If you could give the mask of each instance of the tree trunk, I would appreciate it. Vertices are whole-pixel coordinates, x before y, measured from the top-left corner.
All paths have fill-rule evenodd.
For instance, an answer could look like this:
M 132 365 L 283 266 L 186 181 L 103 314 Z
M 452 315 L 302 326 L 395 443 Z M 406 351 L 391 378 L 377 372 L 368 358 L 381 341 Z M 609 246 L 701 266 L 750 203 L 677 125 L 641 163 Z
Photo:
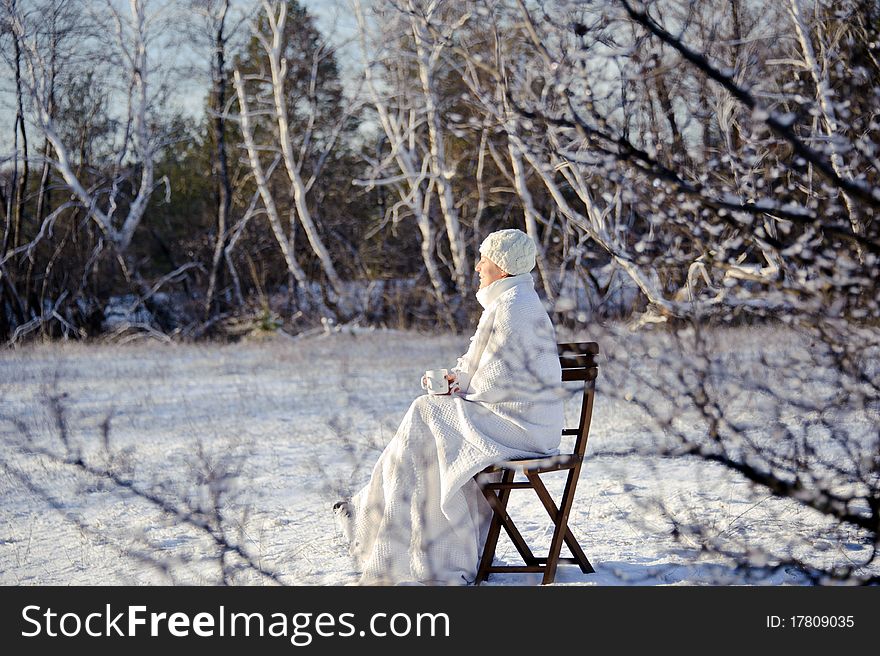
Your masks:
M 296 260 L 293 251 L 283 228 L 278 210 L 268 184 L 268 178 L 259 159 L 259 153 L 254 139 L 249 106 L 243 81 L 237 68 L 234 72 L 234 81 L 241 112 L 240 116 L 241 124 L 241 130 L 255 182 L 260 193 L 272 229 L 289 271 L 301 285 L 308 289 L 308 281 L 304 272 Z
M 443 215 L 453 261 L 453 275 L 459 295 L 463 296 L 468 288 L 468 261 L 457 211 L 455 206 L 451 181 L 453 172 L 447 161 L 442 122 L 437 102 L 437 93 L 434 80 L 434 66 L 431 56 L 426 47 L 430 37 L 424 26 L 418 24 L 413 12 L 412 24 L 413 36 L 415 41 L 419 72 L 427 117 L 431 168 L 437 188 L 441 211 Z
M 13 249 L 17 248 L 22 240 L 21 231 L 21 225 L 26 197 L 29 169 L 27 133 L 24 120 L 23 97 L 23 92 L 21 76 L 21 50 L 18 35 L 13 35 L 15 67 L 16 102 L 15 130 L 17 131 L 15 142 L 15 162 L 13 171 L 12 202 L 10 241 L 9 246 Z M 21 134 L 22 169 L 20 177 L 18 173 L 18 134 Z
M 224 31 L 229 2 L 224 0 L 215 37 L 215 57 L 213 65 L 213 76 L 212 102 L 214 114 L 213 126 L 216 144 L 216 150 L 212 168 L 217 185 L 216 190 L 217 212 L 217 229 L 211 265 L 205 311 L 206 319 L 210 319 L 212 312 L 222 311 L 223 300 L 220 291 L 224 285 L 224 269 L 221 265 L 221 259 L 228 244 L 227 225 L 231 207 L 232 189 L 229 175 L 225 136 L 225 113 L 227 82 L 225 55 L 226 36 Z
M 829 138 L 831 153 L 831 165 L 834 171 L 840 179 L 850 181 L 852 177 L 850 170 L 845 164 L 839 152 L 835 139 L 838 129 L 838 125 L 832 97 L 832 93 L 827 76 L 818 63 L 809 33 L 809 27 L 805 22 L 799 0 L 789 0 L 789 9 L 806 66 L 813 78 L 825 133 Z M 863 228 L 850 196 L 845 190 L 841 190 L 854 234 L 858 236 L 863 235 Z
M 549 302 L 554 302 L 555 294 L 552 287 L 550 273 L 547 267 L 544 249 L 538 237 L 537 218 L 538 214 L 535 208 L 532 196 L 528 188 L 525 172 L 521 156 L 512 142 L 508 137 L 508 148 L 513 169 L 516 188 L 523 205 L 524 219 L 527 233 L 533 240 L 536 246 L 537 266 L 540 273 L 546 297 Z
M 293 198 L 297 216 L 305 231 L 312 250 L 317 257 L 328 280 L 341 301 L 345 293 L 342 284 L 328 251 L 319 234 L 307 202 L 305 185 L 300 174 L 300 164 L 296 162 L 291 141 L 285 92 L 286 63 L 283 59 L 284 40 L 283 36 L 287 13 L 286 4 L 278 3 L 278 17 L 274 16 L 270 4 L 264 2 L 272 34 L 272 42 L 268 52 L 272 82 L 272 87 L 275 111 L 284 163 L 292 186 Z
M 49 189 L 49 180 L 51 167 L 49 163 L 49 159 L 51 150 L 51 145 L 47 139 L 43 147 L 43 161 L 37 198 L 37 204 L 35 218 L 37 224 L 41 223 L 44 215 L 51 206 L 51 193 Z
M 44 138 L 42 153 L 43 160 L 41 169 L 40 182 L 37 197 L 37 203 L 35 217 L 37 223 L 41 222 L 45 213 L 51 212 L 51 193 L 49 189 L 49 179 L 51 168 L 50 161 L 51 145 L 48 139 Z M 57 31 L 56 12 L 51 13 L 51 31 L 52 37 L 51 42 L 50 63 L 48 86 L 48 114 L 50 119 L 54 118 L 56 105 L 55 98 L 55 91 L 57 68 L 57 61 L 59 42 L 59 35 Z
M 420 251 L 437 302 L 441 307 L 446 305 L 447 288 L 435 258 L 436 235 L 430 216 L 431 193 L 423 189 L 426 176 L 425 161 L 418 163 L 418 158 L 412 138 L 418 126 L 416 112 L 410 108 L 410 112 L 401 107 L 396 118 L 392 113 L 387 102 L 380 96 L 373 79 L 373 72 L 370 64 L 365 61 L 364 74 L 368 91 L 391 149 L 390 154 L 406 184 L 393 185 L 401 199 L 399 203 L 409 209 L 416 221 L 421 238 Z M 366 24 L 360 2 L 356 0 L 354 7 L 359 28 L 362 50 L 365 56 L 367 52 L 366 39 Z

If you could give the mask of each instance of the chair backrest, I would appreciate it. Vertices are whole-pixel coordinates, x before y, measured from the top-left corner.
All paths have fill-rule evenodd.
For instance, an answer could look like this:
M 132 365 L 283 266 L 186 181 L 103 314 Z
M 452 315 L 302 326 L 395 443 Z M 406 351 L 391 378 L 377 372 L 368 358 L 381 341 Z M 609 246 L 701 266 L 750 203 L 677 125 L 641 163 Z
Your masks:
M 581 457 L 584 455 L 588 440 L 595 393 L 595 383 L 598 373 L 596 358 L 599 352 L 598 344 L 594 342 L 578 342 L 574 343 L 558 343 L 558 350 L 562 372 L 562 381 L 584 381 L 583 396 L 579 423 L 577 428 L 567 428 L 563 430 L 563 435 L 576 435 L 574 453 Z

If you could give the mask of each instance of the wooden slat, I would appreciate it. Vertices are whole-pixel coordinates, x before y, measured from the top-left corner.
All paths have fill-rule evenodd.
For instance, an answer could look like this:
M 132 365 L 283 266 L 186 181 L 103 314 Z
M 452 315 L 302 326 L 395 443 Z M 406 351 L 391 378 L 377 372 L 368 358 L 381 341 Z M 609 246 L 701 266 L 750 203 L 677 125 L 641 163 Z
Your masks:
M 577 466 L 577 462 L 571 462 L 564 464 L 550 465 L 530 468 L 524 472 L 529 473 L 540 474 L 572 469 Z
M 492 566 L 487 568 L 486 573 L 500 573 L 504 572 L 511 573 L 541 573 L 545 571 L 545 566 L 541 565 L 535 566 Z
M 561 367 L 564 369 L 574 368 L 593 367 L 597 366 L 594 356 L 590 354 L 584 355 L 570 355 L 566 354 L 559 357 Z
M 523 489 L 528 489 L 532 487 L 530 483 L 526 482 L 501 482 L 497 483 L 482 483 L 480 487 L 490 490 L 500 490 Z
M 535 573 L 541 573 L 545 570 L 543 566 L 501 565 L 493 565 L 486 569 L 489 573 L 512 572 L 519 572 L 524 573 L 528 572 Z M 579 564 L 577 558 L 565 557 L 560 557 L 557 562 L 569 564 Z M 547 563 L 547 557 L 536 557 L 536 561 L 542 565 Z
M 538 467 L 561 464 L 569 464 L 579 459 L 573 454 L 562 453 L 536 458 L 532 458 L 512 459 L 495 463 L 494 467 L 501 469 L 513 469 L 517 471 L 521 471 Z
M 567 352 L 578 353 L 598 354 L 599 350 L 597 342 L 575 342 L 573 343 L 559 343 L 557 346 L 559 355 Z
M 592 368 L 588 369 L 562 369 L 562 382 L 577 381 L 588 381 L 595 380 L 598 375 L 598 368 Z
M 480 473 L 491 473 L 505 470 L 526 473 L 546 473 L 557 471 L 571 469 L 577 465 L 576 454 L 569 454 L 571 459 L 561 463 L 552 464 L 549 459 L 536 461 L 535 464 L 526 467 L 508 466 L 504 467 L 498 466 L 492 466 Z M 502 486 L 498 483 L 480 483 L 485 489 L 524 489 L 519 482 L 515 484 Z M 524 484 L 525 487 L 531 487 L 530 485 Z

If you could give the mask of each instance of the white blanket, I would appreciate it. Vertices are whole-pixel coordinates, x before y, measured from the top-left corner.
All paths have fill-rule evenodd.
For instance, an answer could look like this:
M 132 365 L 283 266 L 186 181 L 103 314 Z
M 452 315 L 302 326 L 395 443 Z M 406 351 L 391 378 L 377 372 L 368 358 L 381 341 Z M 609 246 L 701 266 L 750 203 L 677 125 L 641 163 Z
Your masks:
M 353 512 L 351 553 L 362 569 L 361 584 L 433 583 L 438 584 L 460 584 L 473 581 L 492 511 L 472 477 L 490 464 L 506 459 L 555 453 L 559 444 L 563 421 L 561 374 L 553 327 L 537 295 L 530 273 L 501 279 L 476 294 L 484 309 L 468 350 L 454 369 L 462 391 L 448 396 L 421 396 L 412 403 L 397 431 L 376 464 L 368 484 L 352 498 Z

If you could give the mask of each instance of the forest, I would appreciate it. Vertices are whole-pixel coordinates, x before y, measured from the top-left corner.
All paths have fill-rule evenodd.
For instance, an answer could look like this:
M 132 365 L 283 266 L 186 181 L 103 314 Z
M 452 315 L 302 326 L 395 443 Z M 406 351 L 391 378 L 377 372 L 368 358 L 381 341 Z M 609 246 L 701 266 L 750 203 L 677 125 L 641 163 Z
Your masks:
M 420 2 L 406 0 L 341 3 L 349 26 L 323 35 L 309 9 L 297 2 L 196 1 L 184 3 L 3 0 L 0 45 L 4 67 L 0 201 L 3 235 L 0 251 L 0 336 L 10 344 L 41 337 L 75 339 L 143 332 L 185 337 L 233 337 L 257 326 L 295 333 L 324 323 L 461 328 L 474 318 L 474 250 L 486 233 L 502 227 L 522 227 L 539 245 L 538 285 L 559 322 L 575 325 L 598 318 L 629 317 L 639 325 L 711 316 L 727 323 L 814 313 L 819 306 L 856 320 L 876 316 L 878 169 L 878 3 L 785 1 L 768 7 L 745 1 L 565 2 Z

